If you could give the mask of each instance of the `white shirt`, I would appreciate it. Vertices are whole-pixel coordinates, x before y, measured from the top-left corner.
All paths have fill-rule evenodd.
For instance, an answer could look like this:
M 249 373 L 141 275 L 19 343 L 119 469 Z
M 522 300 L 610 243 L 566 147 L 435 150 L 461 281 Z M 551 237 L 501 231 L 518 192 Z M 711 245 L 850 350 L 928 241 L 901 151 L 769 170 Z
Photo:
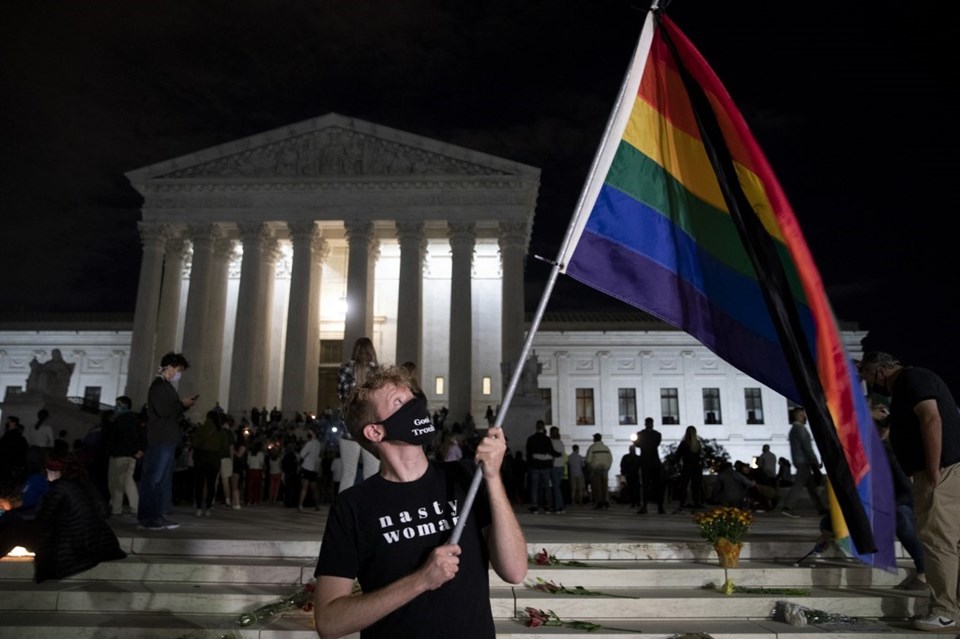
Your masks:
M 320 443 L 315 437 L 305 443 L 299 454 L 302 469 L 313 472 L 319 472 L 320 468 L 319 463 L 319 458 L 321 450 Z
M 54 445 L 54 436 L 52 428 L 47 424 L 42 424 L 38 429 L 33 426 L 24 427 L 24 434 L 29 445 L 45 448 L 52 448 Z
M 265 457 L 263 452 L 261 451 L 255 454 L 248 454 L 248 468 L 251 470 L 263 470 Z

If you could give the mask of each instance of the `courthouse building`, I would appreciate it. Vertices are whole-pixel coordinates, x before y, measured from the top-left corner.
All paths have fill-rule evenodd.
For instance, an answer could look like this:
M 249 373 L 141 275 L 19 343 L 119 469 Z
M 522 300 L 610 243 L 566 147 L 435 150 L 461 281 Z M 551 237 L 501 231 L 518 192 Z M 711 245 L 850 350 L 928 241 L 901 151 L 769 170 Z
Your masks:
M 470 414 L 480 423 L 488 406 L 497 407 L 525 337 L 523 277 L 539 186 L 539 169 L 353 118 L 330 114 L 128 172 L 127 177 L 143 197 L 140 231 L 143 254 L 134 318 L 62 318 L 0 326 L 0 385 L 8 394 L 22 391 L 33 357 L 43 362 L 56 347 L 74 367 L 69 395 L 110 404 L 121 393 L 141 404 L 163 353 L 182 351 L 192 364 L 179 383 L 181 396 L 199 394 L 202 410 L 218 405 L 239 416 L 254 406 L 280 409 L 287 415 L 336 405 L 336 371 L 358 337 L 370 336 L 382 362 L 415 362 L 432 410 L 448 407 L 451 422 Z M 570 314 L 546 317 L 532 347 L 541 366 L 538 383 L 547 421 L 560 427 L 565 441 L 585 448 L 600 431 L 618 460 L 646 415 L 654 418 L 666 442 L 678 440 L 689 423 L 726 446 L 733 457 L 748 460 L 767 442 L 778 455 L 788 456 L 786 399 L 726 364 L 688 335 L 638 312 L 612 315 Z M 863 332 L 843 331 L 848 352 L 859 354 Z

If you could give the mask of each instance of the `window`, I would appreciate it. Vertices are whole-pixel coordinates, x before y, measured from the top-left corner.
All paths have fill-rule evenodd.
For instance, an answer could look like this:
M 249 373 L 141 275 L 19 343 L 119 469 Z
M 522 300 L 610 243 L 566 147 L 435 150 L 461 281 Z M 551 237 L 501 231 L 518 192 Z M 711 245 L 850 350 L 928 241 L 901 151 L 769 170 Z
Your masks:
M 552 392 L 550 388 L 539 388 L 540 396 L 546 406 L 546 410 L 544 420 L 546 424 L 553 424 L 552 417 Z
M 100 409 L 101 387 L 97 386 L 86 386 L 84 392 L 82 407 L 84 411 L 89 412 L 98 413 Z
M 620 388 L 618 391 L 618 403 L 619 425 L 633 425 L 637 424 L 636 393 L 636 388 Z
M 745 406 L 747 418 L 747 424 L 764 424 L 763 409 L 761 392 L 761 388 L 744 388 L 744 394 Z
M 443 396 L 445 388 L 444 387 L 444 376 L 437 376 L 435 379 L 435 394 L 438 396 Z
M 661 410 L 661 423 L 665 425 L 676 425 L 680 423 L 678 388 L 661 388 L 660 392 Z
M 722 424 L 722 418 L 720 392 L 720 388 L 703 388 L 703 398 L 704 424 L 716 425 L 717 424 Z
M 23 386 L 6 386 L 6 396 L 10 396 L 19 394 L 23 392 Z
M 576 388 L 576 417 L 578 425 L 591 425 L 595 424 L 594 413 L 594 400 L 592 388 Z
M 482 379 L 482 395 L 488 396 L 492 394 L 492 381 L 490 376 L 484 376 Z

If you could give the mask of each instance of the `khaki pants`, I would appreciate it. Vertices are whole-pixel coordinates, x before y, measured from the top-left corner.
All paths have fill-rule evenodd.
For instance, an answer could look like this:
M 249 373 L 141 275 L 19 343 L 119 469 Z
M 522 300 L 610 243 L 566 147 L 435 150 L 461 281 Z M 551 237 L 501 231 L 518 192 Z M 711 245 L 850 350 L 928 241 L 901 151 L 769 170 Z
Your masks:
M 134 477 L 136 465 L 136 457 L 110 457 L 108 464 L 108 488 L 110 495 L 111 514 L 116 515 L 122 514 L 122 510 L 124 495 L 126 495 L 131 510 L 136 513 L 139 506 L 139 493 Z
M 913 477 L 913 498 L 919 536 L 924 548 L 927 580 L 930 586 L 929 614 L 939 615 L 960 621 L 960 609 L 958 605 L 958 574 L 960 570 L 960 553 L 957 548 L 960 543 L 960 463 L 941 469 L 941 482 L 933 487 L 924 472 L 915 473 Z
M 603 468 L 596 468 L 591 470 L 591 486 L 593 493 L 594 502 L 600 505 L 609 504 L 609 469 Z

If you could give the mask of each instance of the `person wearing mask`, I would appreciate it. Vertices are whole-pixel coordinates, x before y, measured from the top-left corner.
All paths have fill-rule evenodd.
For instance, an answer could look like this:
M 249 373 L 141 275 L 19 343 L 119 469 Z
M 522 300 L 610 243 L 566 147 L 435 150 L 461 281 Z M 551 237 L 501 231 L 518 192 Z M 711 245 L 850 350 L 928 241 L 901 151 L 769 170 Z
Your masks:
M 165 530 L 179 527 L 179 523 L 164 517 L 164 495 L 172 493 L 172 486 L 176 449 L 181 440 L 180 416 L 193 405 L 198 396 L 181 399 L 174 384 L 178 382 L 184 370 L 189 369 L 189 362 L 182 354 L 170 352 L 161 357 L 159 372 L 148 389 L 146 434 L 146 447 L 142 463 L 139 506 L 137 515 L 140 528 L 148 530 Z
M 500 469 L 507 448 L 502 428 L 489 428 L 476 448 L 475 459 L 452 462 L 431 461 L 424 449 L 437 434 L 424 401 L 414 395 L 407 375 L 398 367 L 383 367 L 375 371 L 352 392 L 343 412 L 353 438 L 381 460 L 378 474 L 346 490 L 335 499 L 326 524 L 315 572 L 314 620 L 320 637 L 340 637 L 359 632 L 364 639 L 411 637 L 421 639 L 490 638 L 496 635 L 491 606 L 489 570 L 511 585 L 522 582 L 528 571 L 527 545 L 502 481 Z M 461 511 L 478 465 L 483 478 L 469 514 Z M 463 524 L 462 535 L 452 544 L 450 535 L 458 523 Z M 359 582 L 360 592 L 354 593 L 354 583 Z

